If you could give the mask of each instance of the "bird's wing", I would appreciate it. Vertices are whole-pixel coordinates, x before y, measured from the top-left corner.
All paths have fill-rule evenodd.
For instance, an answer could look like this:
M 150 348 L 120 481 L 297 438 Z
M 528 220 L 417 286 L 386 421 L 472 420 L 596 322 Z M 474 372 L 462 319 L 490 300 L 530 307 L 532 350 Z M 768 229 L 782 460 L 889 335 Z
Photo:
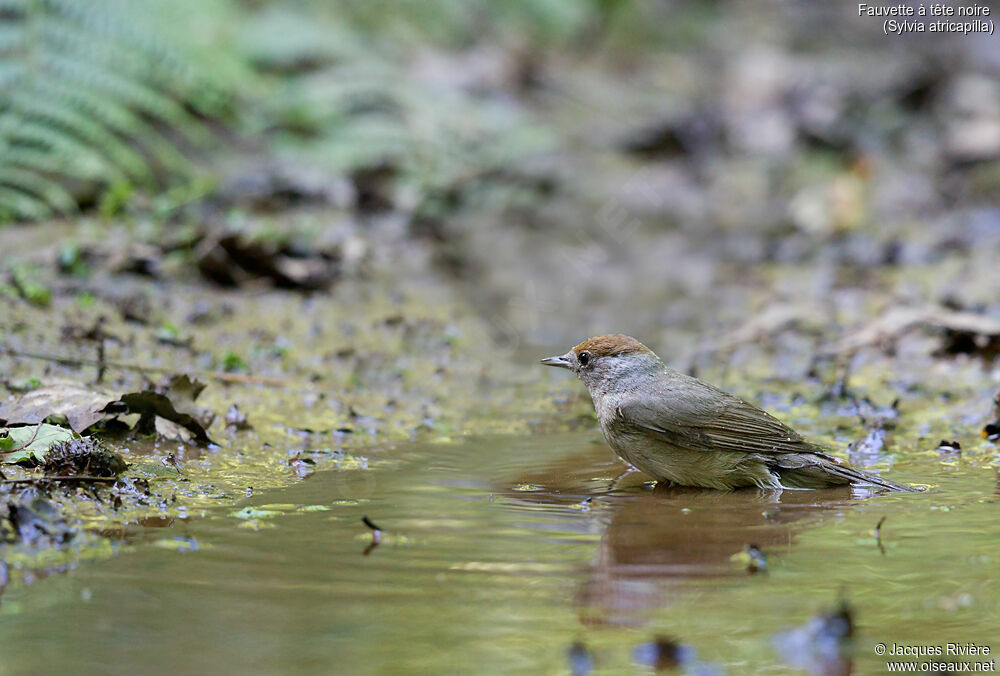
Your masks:
M 698 380 L 675 372 L 666 384 L 657 392 L 657 396 L 646 399 L 632 398 L 619 405 L 617 412 L 624 422 L 640 428 L 644 433 L 674 446 L 688 450 L 718 450 L 770 454 L 822 452 L 822 449 L 810 443 L 782 422 L 755 406 Z

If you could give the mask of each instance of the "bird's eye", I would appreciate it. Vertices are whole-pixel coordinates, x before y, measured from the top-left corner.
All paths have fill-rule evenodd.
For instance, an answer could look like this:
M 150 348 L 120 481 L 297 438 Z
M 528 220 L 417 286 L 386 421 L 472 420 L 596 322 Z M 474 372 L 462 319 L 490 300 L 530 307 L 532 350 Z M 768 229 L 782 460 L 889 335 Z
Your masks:
M 587 366 L 591 358 L 590 352 L 583 351 L 578 355 L 578 359 L 582 367 L 583 366 Z

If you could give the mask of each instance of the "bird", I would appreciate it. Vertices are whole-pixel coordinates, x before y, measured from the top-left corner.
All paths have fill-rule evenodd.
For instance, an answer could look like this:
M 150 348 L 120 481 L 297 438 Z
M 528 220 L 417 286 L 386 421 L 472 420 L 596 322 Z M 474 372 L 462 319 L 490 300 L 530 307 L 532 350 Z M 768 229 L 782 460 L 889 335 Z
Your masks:
M 654 352 L 634 338 L 621 334 L 606 334 L 583 341 L 563 355 L 544 358 L 539 363 L 573 371 L 590 391 L 603 435 L 611 448 L 628 464 L 662 482 L 682 486 L 727 490 L 749 487 L 774 490 L 789 489 L 812 489 L 859 483 L 893 491 L 914 491 L 918 489 L 857 469 L 830 454 L 760 408 L 696 378 L 668 368 Z

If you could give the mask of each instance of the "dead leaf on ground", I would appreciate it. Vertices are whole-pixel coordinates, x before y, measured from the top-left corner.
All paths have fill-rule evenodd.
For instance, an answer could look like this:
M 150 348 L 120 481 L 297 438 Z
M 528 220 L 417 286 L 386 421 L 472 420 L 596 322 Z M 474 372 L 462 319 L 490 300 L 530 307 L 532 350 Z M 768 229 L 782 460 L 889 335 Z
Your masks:
M 845 336 L 828 351 L 834 354 L 850 353 L 865 347 L 878 345 L 889 346 L 905 334 L 917 328 L 932 329 L 942 329 L 953 334 L 974 336 L 986 341 L 994 340 L 1000 338 L 1000 321 L 977 313 L 952 310 L 943 307 L 930 306 L 926 307 L 909 307 L 893 308 L 878 318 Z
M 35 425 L 53 416 L 64 416 L 73 432 L 81 433 L 92 425 L 106 417 L 105 409 L 118 399 L 118 395 L 92 387 L 69 381 L 57 381 L 34 390 L 27 393 L 14 402 L 0 406 L 0 424 L 15 425 Z
M 186 441 L 193 440 L 200 444 L 212 443 L 205 430 L 214 419 L 214 413 L 204 407 L 197 406 L 194 401 L 204 388 L 204 384 L 193 380 L 184 374 L 166 377 L 157 388 L 123 394 L 120 399 L 130 413 L 139 414 L 138 430 L 143 433 L 157 433 L 168 438 Z M 181 431 L 178 427 L 186 431 L 189 435 Z
M 140 428 L 144 433 L 154 433 L 158 437 L 174 441 L 178 441 L 186 443 L 194 441 L 198 441 L 194 433 L 186 427 L 165 418 L 156 415 L 153 419 L 152 429 Z
M 204 428 L 208 428 L 215 419 L 215 413 L 209 408 L 197 405 L 195 401 L 205 389 L 206 383 L 191 378 L 186 374 L 171 374 L 163 377 L 156 385 L 154 389 L 169 398 L 178 412 L 192 416 Z
M 752 315 L 743 323 L 731 331 L 721 336 L 717 341 L 703 345 L 694 352 L 698 355 L 733 349 L 751 343 L 760 343 L 771 339 L 785 331 L 795 330 L 815 336 L 822 332 L 826 319 L 820 311 L 803 304 L 775 303 Z
M 626 153 L 649 159 L 660 159 L 683 155 L 691 155 L 718 150 L 723 131 L 721 121 L 717 112 L 712 110 L 699 110 L 682 114 L 665 114 L 658 118 L 649 120 L 640 126 L 630 129 L 616 141 L 616 145 Z
M 342 209 L 350 207 L 356 200 L 354 188 L 345 177 L 316 168 L 267 161 L 246 168 L 228 177 L 209 201 L 211 206 L 221 211 L 228 211 L 234 206 L 260 212 L 283 212 L 291 208 L 307 205 L 319 205 Z
M 281 288 L 316 290 L 326 288 L 339 277 L 341 256 L 338 250 L 313 251 L 300 251 L 290 244 L 253 240 L 242 235 L 229 233 L 224 235 L 204 238 L 195 251 L 199 269 L 206 278 L 223 286 L 238 286 L 256 279 L 267 280 Z
M 199 406 L 194 402 L 206 385 L 183 375 L 166 376 L 158 385 L 134 392 L 119 394 L 72 382 L 57 382 L 29 392 L 14 402 L 0 407 L 0 424 L 17 426 L 36 425 L 51 417 L 65 417 L 73 432 L 82 433 L 95 424 L 110 417 L 125 414 L 137 414 L 141 417 L 135 428 L 144 434 L 158 432 L 170 439 L 192 440 L 200 444 L 211 443 L 206 431 L 216 417 L 210 409 Z

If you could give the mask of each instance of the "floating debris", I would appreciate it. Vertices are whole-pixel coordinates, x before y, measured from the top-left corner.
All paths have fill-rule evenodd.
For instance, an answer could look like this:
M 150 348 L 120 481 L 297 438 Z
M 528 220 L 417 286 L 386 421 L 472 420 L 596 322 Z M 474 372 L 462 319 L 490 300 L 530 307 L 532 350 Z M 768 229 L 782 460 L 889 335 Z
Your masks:
M 939 443 L 936 449 L 939 453 L 948 453 L 961 455 L 961 446 L 959 442 L 954 440 L 950 441 L 942 439 Z
M 766 558 L 760 548 L 755 544 L 748 544 L 744 545 L 742 552 L 732 555 L 731 560 L 745 565 L 748 573 L 753 574 L 760 572 L 766 572 L 767 563 Z
M 748 572 L 752 574 L 766 570 L 767 564 L 766 558 L 758 546 L 754 544 L 746 544 L 744 550 L 750 560 L 748 567 Z
M 846 601 L 842 601 L 838 607 L 813 617 L 801 626 L 778 633 L 774 638 L 774 646 L 784 661 L 793 666 L 820 676 L 837 676 L 850 674 L 853 666 L 851 656 L 855 623 L 853 617 L 854 613 Z
M 179 536 L 171 538 L 162 538 L 152 542 L 153 546 L 161 548 L 175 551 L 179 553 L 191 553 L 199 551 L 200 546 L 196 538 L 189 536 Z
M 568 652 L 568 658 L 571 676 L 586 676 L 592 672 L 594 667 L 594 661 L 591 654 L 583 642 L 578 641 L 572 644 Z
M 683 644 L 666 637 L 658 636 L 652 641 L 637 645 L 633 651 L 633 658 L 635 662 L 659 672 L 678 669 L 683 673 L 698 676 L 713 676 L 722 672 L 716 665 L 700 661 L 694 648 L 688 644 Z
M 653 641 L 637 645 L 633 652 L 633 658 L 638 663 L 658 671 L 677 668 L 690 656 L 688 652 L 692 650 L 690 646 L 686 646 L 666 637 L 656 637 Z
M 316 460 L 311 457 L 305 456 L 301 450 L 290 451 L 290 456 L 288 460 L 288 464 L 294 471 L 295 475 L 304 478 L 310 476 L 315 473 Z
M 238 408 L 237 404 L 233 403 L 227 411 L 225 418 L 226 428 L 231 430 L 240 431 L 250 430 L 254 428 L 248 421 L 247 415 Z
M 263 519 L 270 518 L 281 515 L 283 511 L 274 509 L 258 508 L 248 506 L 236 511 L 232 512 L 231 516 L 242 520 Z

